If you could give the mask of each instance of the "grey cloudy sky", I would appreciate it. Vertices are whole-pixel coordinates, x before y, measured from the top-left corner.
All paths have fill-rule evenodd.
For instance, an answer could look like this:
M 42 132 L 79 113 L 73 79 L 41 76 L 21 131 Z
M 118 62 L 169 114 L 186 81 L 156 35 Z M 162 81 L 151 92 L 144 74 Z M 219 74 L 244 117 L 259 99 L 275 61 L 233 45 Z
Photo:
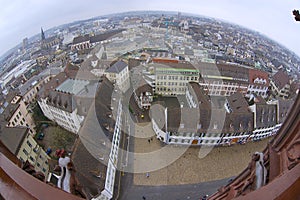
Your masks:
M 182 1 L 168 0 L 164 1 L 158 0 L 143 1 L 139 0 L 111 0 L 107 1 L 99 0 L 42 0 L 0 0 L 0 56 L 8 50 L 21 42 L 23 38 L 31 36 L 39 32 L 42 26 L 45 30 L 57 25 L 59 25 L 77 20 L 85 19 L 106 14 L 138 10 L 160 10 L 185 12 L 223 19 L 257 31 L 267 36 L 285 46 L 300 56 L 300 23 L 295 21 L 292 14 L 292 9 L 300 9 L 300 0 L 209 0 L 188 0 Z

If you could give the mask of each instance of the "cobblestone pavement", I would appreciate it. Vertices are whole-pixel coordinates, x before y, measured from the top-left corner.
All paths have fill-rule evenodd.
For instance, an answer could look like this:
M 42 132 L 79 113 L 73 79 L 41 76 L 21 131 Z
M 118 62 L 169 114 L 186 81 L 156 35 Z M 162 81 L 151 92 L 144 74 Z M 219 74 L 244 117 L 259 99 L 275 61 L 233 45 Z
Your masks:
M 149 177 L 147 177 L 147 173 L 135 173 L 133 179 L 133 184 L 136 185 L 152 186 L 159 185 L 169 185 L 190 184 L 217 180 L 235 176 L 247 167 L 250 161 L 252 154 L 257 151 L 262 151 L 266 146 L 270 138 L 257 142 L 251 142 L 244 145 L 233 145 L 229 147 L 215 147 L 208 155 L 203 158 L 199 158 L 199 150 L 203 151 L 205 149 L 198 147 L 193 147 L 187 148 L 183 155 L 167 166 L 158 170 L 149 172 Z M 161 142 L 156 139 L 150 123 L 146 124 L 140 124 L 135 126 L 135 136 L 134 151 L 140 153 L 152 153 L 165 147 Z M 145 159 L 144 163 L 140 163 L 142 159 L 138 159 L 136 155 L 134 166 L 136 168 L 141 168 L 141 166 L 146 168 L 150 165 L 155 164 L 153 160 L 148 162 Z M 167 158 L 165 154 L 159 154 L 155 153 L 155 160 L 163 161 Z M 172 146 L 170 152 L 177 149 L 182 147 Z

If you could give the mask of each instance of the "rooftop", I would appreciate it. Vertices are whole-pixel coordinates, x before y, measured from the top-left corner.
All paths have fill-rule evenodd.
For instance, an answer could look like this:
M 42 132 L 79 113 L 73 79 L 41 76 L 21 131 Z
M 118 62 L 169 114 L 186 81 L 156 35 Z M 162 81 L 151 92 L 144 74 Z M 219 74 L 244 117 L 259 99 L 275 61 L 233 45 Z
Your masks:
M 279 70 L 273 77 L 274 82 L 276 86 L 280 89 L 282 89 L 285 85 L 289 83 L 289 78 L 287 74 L 281 70 Z
M 241 93 L 238 92 L 228 97 L 227 98 L 228 104 L 229 102 L 230 107 L 232 110 L 232 112 L 249 112 L 248 109 L 248 104 L 244 97 Z
M 204 63 L 198 63 L 200 64 L 194 65 L 200 70 L 202 78 L 220 79 L 234 81 L 232 80 L 237 81 L 248 82 L 249 80 L 249 69 L 240 66 L 227 64 Z
M 59 108 L 68 112 L 72 112 L 76 108 L 78 108 L 78 113 L 85 115 L 88 109 L 91 104 L 91 102 L 95 97 L 96 91 L 98 87 L 98 80 L 94 80 L 95 78 L 90 76 L 91 74 L 84 71 L 78 70 L 78 67 L 70 65 L 65 68 L 65 70 L 53 78 L 46 84 L 41 89 L 38 94 L 38 97 L 43 99 L 48 98 L 48 102 L 49 104 Z
M 86 42 L 90 40 L 90 38 L 88 34 L 87 34 L 83 36 L 81 36 L 81 35 L 74 38 L 73 40 L 73 44 L 78 44 L 84 42 Z
M 114 30 L 108 31 L 104 33 L 100 34 L 90 37 L 90 42 L 93 43 L 94 43 L 106 40 L 119 33 L 125 30 L 126 29 L 117 29 L 119 30 Z
M 67 93 L 75 95 L 77 94 L 86 87 L 89 83 L 90 82 L 86 80 L 68 79 L 67 79 L 60 85 L 56 88 L 56 91 Z
M 189 62 L 185 62 L 186 61 L 182 62 L 176 63 L 171 62 L 167 62 L 163 64 L 157 63 L 151 65 L 156 67 L 156 70 L 163 68 L 163 69 L 167 69 L 169 68 L 170 70 L 175 69 L 193 70 L 198 71 L 198 69 L 193 65 Z
M 22 142 L 26 136 L 28 132 L 28 129 L 24 127 L 5 127 L 4 124 L 1 124 L 1 131 L 0 138 L 3 143 L 9 150 L 12 153 L 16 155 L 18 152 Z
M 205 95 L 204 91 L 203 91 L 198 83 L 194 82 L 189 82 L 189 84 L 193 90 L 197 98 L 198 104 L 199 102 L 199 108 L 201 105 L 201 107 L 209 109 L 211 106 L 210 100 L 208 96 L 209 95 Z
M 107 69 L 106 72 L 113 73 L 119 73 L 123 70 L 128 66 L 127 63 L 121 60 L 122 61 L 118 61 L 112 65 L 112 66 Z

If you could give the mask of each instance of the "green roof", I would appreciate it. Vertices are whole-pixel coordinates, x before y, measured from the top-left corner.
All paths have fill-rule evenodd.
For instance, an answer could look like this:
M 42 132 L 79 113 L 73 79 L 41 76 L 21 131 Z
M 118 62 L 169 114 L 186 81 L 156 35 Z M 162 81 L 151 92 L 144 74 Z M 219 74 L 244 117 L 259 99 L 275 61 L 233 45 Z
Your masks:
M 68 93 L 76 95 L 77 94 L 84 89 L 84 87 L 88 85 L 89 83 L 89 81 L 85 80 L 69 79 L 67 79 L 60 85 L 55 89 L 58 91 Z

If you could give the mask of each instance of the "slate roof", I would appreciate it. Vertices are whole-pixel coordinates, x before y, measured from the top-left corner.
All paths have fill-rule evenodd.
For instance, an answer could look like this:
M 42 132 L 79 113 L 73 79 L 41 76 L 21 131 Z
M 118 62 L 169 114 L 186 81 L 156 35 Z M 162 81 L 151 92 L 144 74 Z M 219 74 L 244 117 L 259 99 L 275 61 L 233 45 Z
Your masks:
M 197 98 L 197 102 L 199 102 L 199 106 L 203 107 L 204 108 L 208 108 L 208 110 L 211 106 L 210 100 L 208 96 L 209 95 L 205 95 L 203 90 L 201 88 L 199 84 L 195 82 L 190 82 L 188 83 L 193 90 L 195 95 L 196 95 L 195 97 Z
M 128 66 L 127 63 L 121 60 L 122 61 L 118 61 L 112 65 L 112 66 L 107 69 L 106 72 L 113 73 L 119 73 L 123 70 Z
M 5 127 L 5 123 L 1 123 L 1 131 L 0 138 L 2 142 L 9 150 L 9 151 L 15 155 L 17 155 L 22 143 L 28 132 L 28 128 L 22 127 Z
M 135 91 L 138 96 L 142 93 L 146 93 L 147 92 L 151 93 L 152 96 L 153 94 L 153 90 L 151 86 L 145 82 L 145 83 L 141 85 L 141 86 L 136 89 L 135 90 Z
M 200 70 L 201 76 L 206 79 L 209 78 L 213 78 L 214 76 L 218 77 L 222 76 L 224 81 L 225 81 L 228 76 L 228 80 L 238 82 L 244 82 L 248 83 L 249 81 L 249 69 L 247 68 L 234 65 L 219 63 L 218 64 L 212 63 L 200 63 L 194 66 Z
M 52 41 L 58 40 L 60 39 L 56 36 L 51 36 L 53 37 L 46 38 L 43 40 L 42 41 L 42 42 L 47 43 L 54 42 Z
M 274 83 L 279 89 L 279 90 L 283 88 L 285 85 L 289 83 L 289 78 L 287 74 L 281 70 L 280 70 L 273 76 L 272 80 L 273 78 Z
M 62 72 L 53 78 L 46 84 L 42 88 L 38 94 L 38 98 L 48 98 L 48 104 L 61 109 L 68 112 L 73 112 L 77 108 L 78 114 L 82 115 L 86 115 L 87 112 L 92 101 L 94 100 L 98 86 L 98 80 L 84 80 L 78 79 L 79 74 L 77 68 L 70 67 L 63 72 Z M 83 82 L 85 84 L 79 84 Z
M 18 88 L 20 92 L 21 97 L 22 96 L 26 94 L 31 88 L 33 88 L 34 85 L 38 83 L 45 78 L 45 76 L 40 74 L 39 74 L 37 75 L 36 75 L 31 78 L 27 81 L 21 86 Z
M 227 100 L 229 104 L 229 105 L 233 112 L 249 112 L 248 108 L 248 104 L 244 97 L 241 93 L 238 92 L 234 94 L 228 97 L 227 96 Z
M 100 34 L 92 36 L 90 36 L 87 34 L 83 36 L 78 36 L 73 39 L 73 45 L 78 44 L 84 42 L 96 43 L 99 42 L 106 40 L 111 37 L 125 30 L 126 29 L 119 29 L 117 30 L 107 31 L 107 32 Z
M 193 66 L 195 65 L 193 65 L 189 62 L 183 62 L 175 63 L 169 62 L 167 63 L 162 64 L 156 63 L 155 64 L 156 68 L 164 68 L 169 67 L 170 69 L 174 68 L 179 69 L 188 69 L 199 70 Z
M 81 42 L 86 42 L 90 40 L 90 38 L 88 34 L 87 34 L 83 36 L 78 36 L 73 39 L 73 45 L 76 44 L 83 43 Z
M 108 116 L 113 114 L 113 112 L 112 107 L 114 107 L 113 109 L 118 109 L 111 104 L 116 102 L 117 101 L 113 101 L 112 98 L 114 90 L 114 87 L 110 81 L 105 77 L 103 77 L 101 84 L 100 84 L 96 95 L 95 102 L 95 106 L 97 119 L 104 132 L 105 135 L 111 140 L 112 140 L 113 131 L 115 123 L 115 119 Z
M 188 133 L 192 132 L 197 133 L 207 133 L 209 129 L 210 133 L 214 132 L 219 133 L 246 131 L 253 131 L 253 113 L 249 112 L 245 113 L 229 113 L 231 114 L 226 113 L 224 109 L 213 109 L 208 112 L 204 112 L 203 110 L 199 110 L 190 108 L 174 108 L 166 110 L 168 115 L 167 122 L 167 132 L 183 132 Z M 164 132 L 166 129 L 165 124 L 162 129 Z M 164 118 L 159 119 L 164 122 Z
M 90 37 L 90 42 L 93 43 L 100 42 L 106 40 L 115 35 L 123 31 L 124 30 L 126 29 L 119 29 L 117 30 L 107 31 L 107 32 L 100 34 Z

